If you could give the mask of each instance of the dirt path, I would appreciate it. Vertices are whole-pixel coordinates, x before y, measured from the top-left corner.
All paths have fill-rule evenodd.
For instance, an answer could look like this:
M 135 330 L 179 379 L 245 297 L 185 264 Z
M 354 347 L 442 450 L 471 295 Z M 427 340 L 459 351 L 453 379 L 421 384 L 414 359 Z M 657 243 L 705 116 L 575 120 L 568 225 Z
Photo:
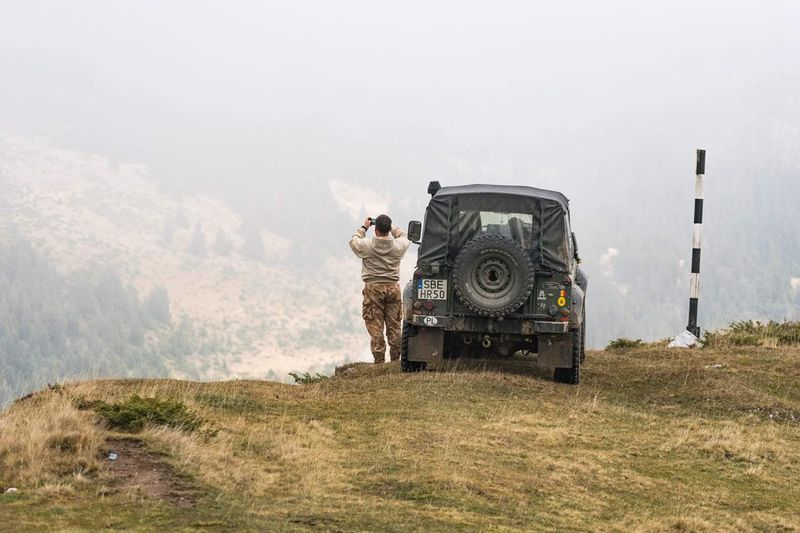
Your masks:
M 196 492 L 167 464 L 160 460 L 158 455 L 146 451 L 142 442 L 134 439 L 108 439 L 108 452 L 117 454 L 117 460 L 106 460 L 105 471 L 113 478 L 115 483 L 114 488 L 121 491 L 139 491 L 148 497 L 166 502 L 179 507 L 193 507 L 196 502 Z

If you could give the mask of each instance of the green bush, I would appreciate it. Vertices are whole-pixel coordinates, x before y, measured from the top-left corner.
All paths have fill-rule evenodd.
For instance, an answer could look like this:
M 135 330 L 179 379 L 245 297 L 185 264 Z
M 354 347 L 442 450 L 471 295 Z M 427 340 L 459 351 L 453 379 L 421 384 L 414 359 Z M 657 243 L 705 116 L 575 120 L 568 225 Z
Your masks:
M 127 431 L 139 431 L 147 424 L 168 426 L 188 431 L 195 431 L 201 426 L 202 421 L 189 411 L 183 402 L 153 398 L 145 398 L 135 395 L 122 402 L 110 404 L 100 400 L 92 402 L 80 402 L 78 407 L 94 409 L 108 423 L 110 427 Z
M 756 321 L 740 321 L 730 324 L 727 328 L 711 332 L 705 332 L 703 339 L 704 346 L 717 348 L 722 347 L 749 346 L 787 346 L 800 344 L 800 322 L 779 322 L 771 321 L 767 323 Z
M 622 337 L 610 341 L 606 347 L 606 351 L 623 351 L 644 346 L 643 340 L 639 339 L 635 339 L 635 340 Z
M 289 372 L 289 375 L 294 379 L 295 383 L 302 384 L 309 384 L 318 383 L 325 380 L 329 379 L 329 377 L 325 375 L 318 373 L 313 374 L 313 375 L 308 372 L 303 373 L 299 373 Z

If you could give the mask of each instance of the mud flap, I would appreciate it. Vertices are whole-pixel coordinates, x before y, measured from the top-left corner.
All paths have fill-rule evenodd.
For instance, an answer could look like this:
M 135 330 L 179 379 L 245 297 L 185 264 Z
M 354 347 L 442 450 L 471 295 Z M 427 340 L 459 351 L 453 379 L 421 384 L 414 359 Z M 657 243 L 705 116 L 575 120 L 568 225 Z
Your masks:
M 437 328 L 420 327 L 416 335 L 408 338 L 408 360 L 412 362 L 426 362 L 430 363 L 443 361 L 444 330 Z
M 562 334 L 560 335 L 540 335 L 538 338 L 538 346 L 537 365 L 542 367 L 557 368 L 568 368 L 572 366 L 572 343 L 570 334 Z

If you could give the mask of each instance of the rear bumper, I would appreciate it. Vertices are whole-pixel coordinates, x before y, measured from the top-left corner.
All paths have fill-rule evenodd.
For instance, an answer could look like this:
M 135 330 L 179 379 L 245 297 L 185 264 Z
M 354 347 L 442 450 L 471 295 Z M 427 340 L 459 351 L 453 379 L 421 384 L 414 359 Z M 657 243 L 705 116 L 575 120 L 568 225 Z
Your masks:
M 412 315 L 411 320 L 412 325 L 443 329 L 447 331 L 515 334 L 526 335 L 567 333 L 569 329 L 569 322 L 533 320 L 527 319 L 510 319 L 500 320 L 483 317 L 457 317 Z

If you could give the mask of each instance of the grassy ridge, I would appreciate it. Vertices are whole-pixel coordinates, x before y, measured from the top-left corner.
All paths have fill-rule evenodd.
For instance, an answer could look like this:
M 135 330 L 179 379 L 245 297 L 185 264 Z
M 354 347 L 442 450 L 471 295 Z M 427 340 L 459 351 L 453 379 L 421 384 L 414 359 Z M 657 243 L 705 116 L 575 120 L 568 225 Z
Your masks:
M 591 529 L 658 530 L 772 530 L 800 528 L 800 348 L 749 348 L 677 350 L 643 347 L 623 352 L 590 352 L 581 387 L 559 386 L 521 360 L 499 361 L 488 369 L 463 368 L 441 373 L 401 374 L 395 365 L 359 367 L 348 376 L 297 386 L 265 382 L 194 383 L 171 381 L 116 381 L 83 383 L 51 391 L 16 405 L 0 416 L 0 486 L 18 485 L 20 494 L 0 496 L 0 513 L 20 529 L 47 526 L 61 528 L 238 528 L 296 530 L 322 529 L 346 531 Z M 164 426 L 150 426 L 135 435 L 196 487 L 198 495 L 194 509 L 183 509 L 127 491 L 114 492 L 115 481 L 103 473 L 100 455 L 86 452 L 108 434 L 89 411 L 77 411 L 72 400 L 121 402 L 133 396 L 183 402 L 204 424 L 205 431 L 191 433 Z M 36 433 L 37 441 L 76 431 L 90 436 L 75 453 L 46 446 L 35 452 L 37 468 L 25 465 L 34 459 L 13 447 Z M 42 421 L 58 416 L 67 422 L 42 426 Z M 6 437 L 14 422 L 15 440 Z M 63 467 L 74 456 L 73 470 Z

